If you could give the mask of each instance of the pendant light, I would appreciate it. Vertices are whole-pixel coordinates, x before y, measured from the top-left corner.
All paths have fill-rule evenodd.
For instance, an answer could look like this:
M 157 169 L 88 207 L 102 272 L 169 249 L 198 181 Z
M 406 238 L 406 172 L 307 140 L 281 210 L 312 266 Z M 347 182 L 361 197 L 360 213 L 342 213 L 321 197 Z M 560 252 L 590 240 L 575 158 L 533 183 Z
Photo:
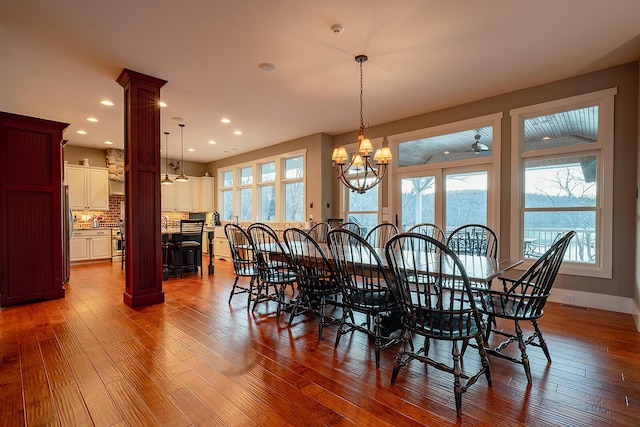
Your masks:
M 184 161 L 183 140 L 183 129 L 185 125 L 181 123 L 180 125 L 179 123 L 181 134 L 181 161 L 180 165 L 181 171 L 179 175 L 175 178 L 175 181 L 180 182 L 185 182 L 189 181 L 189 179 L 184 173 Z
M 377 150 L 373 156 L 375 162 L 377 167 L 374 167 L 370 161 L 371 155 L 373 148 L 369 139 L 364 137 L 363 104 L 363 68 L 362 64 L 368 60 L 367 55 L 357 55 L 354 60 L 359 64 L 360 72 L 360 127 L 358 137 L 358 145 L 357 150 L 352 157 L 350 162 L 348 162 L 348 153 L 344 147 L 335 148 L 332 155 L 332 160 L 336 166 L 338 177 L 341 183 L 351 190 L 361 194 L 374 187 L 384 178 L 389 164 L 392 158 L 391 152 L 388 147 L 383 147 Z
M 173 181 L 169 178 L 168 173 L 168 138 L 169 132 L 164 132 L 165 136 L 165 153 L 164 151 L 165 157 L 165 175 L 161 182 L 162 185 L 169 185 L 173 184 Z

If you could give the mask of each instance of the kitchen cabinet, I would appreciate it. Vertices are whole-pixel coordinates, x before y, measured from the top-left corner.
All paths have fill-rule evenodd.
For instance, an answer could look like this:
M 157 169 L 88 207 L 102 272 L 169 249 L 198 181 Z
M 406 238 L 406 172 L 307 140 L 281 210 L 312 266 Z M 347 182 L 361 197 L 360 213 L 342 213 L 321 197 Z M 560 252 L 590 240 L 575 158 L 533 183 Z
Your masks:
M 72 210 L 100 210 L 104 211 L 109 210 L 109 199 L 108 170 L 104 168 L 84 166 L 65 165 L 65 184 L 69 186 L 69 196 L 70 206 Z
M 111 230 L 101 229 L 97 230 L 78 230 L 74 231 L 70 243 L 70 259 L 72 262 L 79 261 L 86 261 L 104 259 L 111 259 Z
M 223 227 L 216 227 L 215 235 L 214 240 L 214 256 L 218 259 L 222 259 L 231 260 L 231 254 L 229 244 L 224 231 Z
M 198 177 L 191 177 L 190 180 L 190 188 L 191 194 L 190 201 L 191 199 L 190 212 L 203 212 L 203 207 L 201 194 L 202 190 L 202 178 Z
M 213 212 L 215 209 L 215 178 L 206 176 L 201 178 L 201 190 L 200 194 L 201 200 L 201 212 Z
M 69 124 L 0 112 L 0 190 L 0 306 L 4 307 L 32 301 L 50 300 L 64 297 L 63 256 L 63 195 L 62 190 L 63 132 Z
M 161 185 L 161 207 L 162 211 L 168 211 L 187 212 L 191 211 L 191 180 L 184 182 L 175 181 L 175 175 L 170 175 L 170 179 L 174 182 L 170 185 Z
M 161 207 L 162 211 L 193 212 L 213 212 L 215 205 L 215 181 L 213 177 L 189 177 L 189 181 L 185 182 L 175 182 L 175 175 L 169 175 L 174 184 L 161 186 Z

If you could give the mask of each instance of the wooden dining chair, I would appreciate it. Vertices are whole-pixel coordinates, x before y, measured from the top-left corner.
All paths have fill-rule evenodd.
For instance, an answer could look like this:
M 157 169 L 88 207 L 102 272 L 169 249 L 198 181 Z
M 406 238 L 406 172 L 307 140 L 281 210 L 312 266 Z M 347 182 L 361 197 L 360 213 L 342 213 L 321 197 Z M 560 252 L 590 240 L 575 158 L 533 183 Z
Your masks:
M 338 283 L 342 293 L 342 299 L 344 307 L 336 337 L 335 344 L 336 349 L 343 334 L 356 330 L 365 333 L 374 339 L 375 347 L 376 369 L 380 364 L 380 351 L 399 343 L 398 339 L 382 335 L 381 314 L 395 311 L 398 307 L 389 287 L 389 279 L 381 260 L 371 245 L 362 237 L 346 229 L 340 228 L 330 231 L 328 235 L 328 244 L 338 275 Z M 367 316 L 365 322 L 357 324 L 354 318 L 354 312 Z
M 345 229 L 350 231 L 359 236 L 361 235 L 361 230 L 360 225 L 354 222 L 347 222 L 342 224 L 339 228 Z
M 325 222 L 319 222 L 313 226 L 309 232 L 309 235 L 318 243 L 326 243 L 327 239 L 327 235 L 331 228 L 329 224 Z
M 416 233 L 426 235 L 435 239 L 443 243 L 446 243 L 446 237 L 444 232 L 441 227 L 435 224 L 431 223 L 420 223 L 414 225 L 407 230 L 407 232 L 412 233 Z
M 328 297 L 332 296 L 336 297 L 340 292 L 336 273 L 332 263 L 328 259 L 323 249 L 312 236 L 297 228 L 290 228 L 284 231 L 284 238 L 289 254 L 289 258 L 296 276 L 297 284 L 297 296 L 291 310 L 289 321 L 291 326 L 294 317 L 302 312 L 309 312 L 319 317 L 318 340 L 322 340 L 323 328 L 336 323 L 336 319 L 326 315 L 325 310 Z
M 388 223 L 380 223 L 370 230 L 367 234 L 365 238 L 373 247 L 378 248 L 384 248 L 391 237 L 398 234 L 398 229 L 394 224 Z
M 392 270 L 395 280 L 391 282 L 391 288 L 402 313 L 402 325 L 401 346 L 397 355 L 390 383 L 395 384 L 400 369 L 414 359 L 454 376 L 454 391 L 457 417 L 462 416 L 462 394 L 484 374 L 490 385 L 491 379 L 489 364 L 483 341 L 483 324 L 481 316 L 476 306 L 470 284 L 464 267 L 455 253 L 441 242 L 432 237 L 416 233 L 403 233 L 390 238 L 385 251 L 388 266 Z M 463 370 L 462 353 L 457 343 L 467 344 L 470 340 L 474 341 L 480 357 L 479 370 L 472 374 Z M 431 339 L 451 342 L 452 363 L 448 364 L 429 352 Z M 413 348 L 412 337 L 416 335 L 424 337 L 424 346 L 417 350 Z M 429 256 L 434 256 L 437 262 L 426 262 Z M 441 266 L 448 265 L 451 269 L 443 273 Z M 467 368 L 475 365 L 467 364 Z
M 543 310 L 571 239 L 576 235 L 575 231 L 570 231 L 558 240 L 517 279 L 512 279 L 504 277 L 499 278 L 502 283 L 502 289 L 498 290 L 486 289 L 479 289 L 478 303 L 480 311 L 488 317 L 485 339 L 488 343 L 491 333 L 508 338 L 494 347 L 487 349 L 488 353 L 514 362 L 523 365 L 528 383 L 532 382 L 530 364 L 526 349 L 529 345 L 540 347 L 544 353 L 549 364 L 551 360 L 547 345 L 538 324 L 538 320 L 543 316 Z M 514 332 L 507 332 L 501 327 L 494 327 L 496 318 L 506 319 L 514 322 Z M 513 342 L 517 342 L 520 350 L 520 357 L 513 357 L 502 352 Z M 534 333 L 525 339 L 520 325 L 522 321 L 529 322 L 533 325 Z
M 253 246 L 249 235 L 241 226 L 233 223 L 227 223 L 224 228 L 225 235 L 229 244 L 234 273 L 236 277 L 230 293 L 228 301 L 230 305 L 233 296 L 237 294 L 248 293 L 247 310 L 250 308 L 252 297 L 254 293 L 254 285 L 258 276 L 257 261 L 254 252 Z M 250 277 L 249 287 L 238 285 L 240 277 Z
M 498 239 L 496 233 L 490 228 L 484 225 L 478 224 L 468 224 L 459 227 L 452 231 L 447 240 L 447 245 L 452 251 L 458 255 L 474 255 L 485 256 L 495 258 L 498 254 Z
M 258 302 L 271 300 L 277 302 L 277 319 L 279 319 L 281 311 L 287 306 L 286 295 L 286 287 L 290 286 L 294 295 L 295 291 L 294 283 L 296 282 L 296 277 L 288 258 L 288 254 L 276 233 L 270 226 L 262 223 L 253 223 L 248 228 L 248 233 L 252 242 L 257 262 L 259 281 L 256 294 L 254 297 L 253 310 L 256 306 Z M 273 293 L 269 292 L 269 287 L 273 287 Z

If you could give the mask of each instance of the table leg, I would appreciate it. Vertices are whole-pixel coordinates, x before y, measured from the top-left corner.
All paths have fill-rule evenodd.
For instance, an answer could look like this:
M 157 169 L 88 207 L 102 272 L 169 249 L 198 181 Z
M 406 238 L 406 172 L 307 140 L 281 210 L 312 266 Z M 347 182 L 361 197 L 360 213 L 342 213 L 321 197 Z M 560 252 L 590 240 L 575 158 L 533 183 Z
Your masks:
M 209 257 L 208 274 L 214 274 L 214 266 L 212 261 L 213 259 L 213 246 L 214 232 L 212 231 L 208 231 L 208 245 Z

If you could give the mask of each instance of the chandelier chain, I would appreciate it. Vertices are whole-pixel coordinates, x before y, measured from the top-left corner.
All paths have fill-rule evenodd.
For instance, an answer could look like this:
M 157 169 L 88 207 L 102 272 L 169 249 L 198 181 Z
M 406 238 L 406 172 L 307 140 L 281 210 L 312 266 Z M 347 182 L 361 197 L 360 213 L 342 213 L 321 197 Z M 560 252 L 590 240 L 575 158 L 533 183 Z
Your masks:
M 360 132 L 362 135 L 364 131 L 363 110 L 363 61 L 359 61 L 360 75 Z

